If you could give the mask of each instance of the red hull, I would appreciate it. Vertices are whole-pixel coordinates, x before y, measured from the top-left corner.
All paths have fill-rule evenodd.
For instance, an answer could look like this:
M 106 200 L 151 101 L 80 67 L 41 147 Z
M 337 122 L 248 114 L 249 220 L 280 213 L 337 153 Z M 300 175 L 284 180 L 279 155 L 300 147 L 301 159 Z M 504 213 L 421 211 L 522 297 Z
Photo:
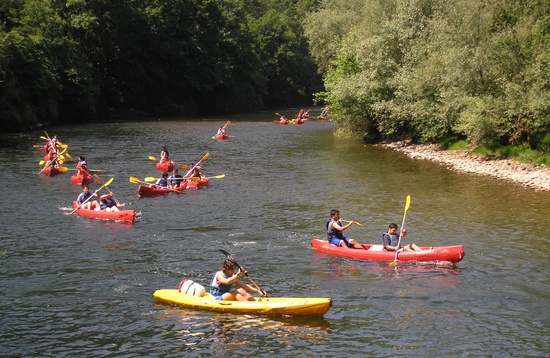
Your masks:
M 128 222 L 135 223 L 135 210 L 123 210 L 116 212 L 108 212 L 104 210 L 97 211 L 93 210 L 89 210 L 82 208 L 76 210 L 76 213 L 82 216 L 97 219 L 106 220 L 110 220 Z M 75 209 L 80 205 L 77 201 L 73 201 L 73 208 Z
M 93 178 L 90 176 L 86 176 L 75 174 L 71 176 L 71 183 L 77 184 L 80 185 L 85 184 L 89 184 L 93 182 Z
M 174 163 L 170 162 L 164 162 L 162 163 L 158 162 L 160 163 L 156 163 L 156 169 L 166 172 L 171 172 L 173 171 L 175 167 Z
M 364 249 L 353 249 L 343 248 L 332 245 L 325 239 L 318 239 L 314 238 L 311 243 L 312 248 L 321 252 L 333 255 L 362 260 L 389 261 L 394 261 L 395 257 L 395 253 L 390 251 L 378 250 L 369 250 L 372 246 L 381 248 L 382 245 L 362 244 Z M 402 252 L 398 254 L 398 261 L 415 262 L 430 262 L 446 264 L 453 264 L 461 261 L 465 254 L 462 244 L 453 246 L 441 246 L 430 249 L 427 247 L 422 247 L 423 251 L 412 251 Z
M 220 140 L 225 140 L 229 139 L 229 135 L 225 134 L 221 134 L 223 135 L 216 135 L 215 137 Z
M 59 174 L 60 174 L 60 172 L 58 168 L 55 168 L 51 166 L 47 166 L 42 172 L 44 174 L 48 176 L 53 176 Z
M 282 125 L 288 125 L 288 121 L 279 121 L 279 124 Z
M 183 189 L 179 189 L 177 190 L 151 187 L 147 186 L 140 185 L 138 188 L 138 192 L 140 196 L 155 196 L 168 194 L 176 192 L 177 193 L 183 193 Z

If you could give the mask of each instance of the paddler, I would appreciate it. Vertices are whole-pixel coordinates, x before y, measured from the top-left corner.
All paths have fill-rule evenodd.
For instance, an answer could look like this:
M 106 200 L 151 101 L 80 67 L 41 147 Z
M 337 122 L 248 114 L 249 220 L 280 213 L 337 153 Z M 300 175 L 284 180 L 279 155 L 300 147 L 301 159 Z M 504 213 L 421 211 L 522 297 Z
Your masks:
M 237 301 L 255 301 L 255 298 L 247 292 L 260 293 L 263 297 L 267 297 L 267 292 L 260 290 L 238 280 L 239 277 L 246 274 L 246 271 L 239 269 L 232 259 L 226 259 L 221 270 L 215 273 L 210 284 L 210 293 L 214 296 L 216 300 Z M 233 284 L 234 284 L 240 287 L 237 289 L 231 289 Z

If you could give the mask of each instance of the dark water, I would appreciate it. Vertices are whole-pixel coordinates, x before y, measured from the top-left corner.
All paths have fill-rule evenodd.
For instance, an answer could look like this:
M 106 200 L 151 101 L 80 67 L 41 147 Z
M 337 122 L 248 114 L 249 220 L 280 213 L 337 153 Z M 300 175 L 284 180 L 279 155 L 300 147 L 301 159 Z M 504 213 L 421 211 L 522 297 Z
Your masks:
M 0 179 L 5 185 L 1 196 L 0 271 L 1 313 L 0 356 L 92 356 L 97 357 L 174 356 L 265 356 L 339 357 L 358 356 L 547 356 L 549 349 L 550 284 L 548 280 L 550 196 L 484 177 L 456 173 L 429 162 L 413 160 L 393 151 L 334 138 L 330 123 L 313 121 L 300 126 L 275 126 L 272 113 L 252 116 L 197 121 L 167 121 L 100 124 L 47 128 L 49 135 L 57 134 L 74 158 L 85 155 L 91 169 L 109 169 L 102 179 L 115 178 L 109 187 L 126 206 L 142 212 L 142 219 L 133 226 L 64 215 L 79 192 L 67 173 L 51 178 L 36 174 L 42 153 L 32 148 L 43 132 L 0 137 Z M 265 317 L 192 311 L 156 303 L 151 295 L 159 288 L 176 288 L 181 278 L 190 278 L 205 285 L 224 260 L 219 248 L 230 251 L 258 285 L 274 296 L 333 297 L 334 307 L 322 318 Z M 309 249 L 312 236 L 322 236 L 324 223 L 333 208 L 340 209 L 343 217 L 364 223 L 363 227 L 354 226 L 345 233 L 361 242 L 378 242 L 389 221 L 401 223 L 406 195 L 413 198 L 407 216 L 408 241 L 423 245 L 464 244 L 467 257 L 454 267 L 401 264 L 394 269 L 383 263 L 357 261 L 328 256 Z M 224 179 L 212 179 L 209 189 L 140 200 L 128 177 L 158 176 L 149 155 L 157 156 L 166 143 L 175 162 L 190 164 L 211 153 L 204 163 L 206 175 L 227 174 Z M 233 136 L 228 142 L 210 138 L 227 119 L 233 120 L 227 132 Z

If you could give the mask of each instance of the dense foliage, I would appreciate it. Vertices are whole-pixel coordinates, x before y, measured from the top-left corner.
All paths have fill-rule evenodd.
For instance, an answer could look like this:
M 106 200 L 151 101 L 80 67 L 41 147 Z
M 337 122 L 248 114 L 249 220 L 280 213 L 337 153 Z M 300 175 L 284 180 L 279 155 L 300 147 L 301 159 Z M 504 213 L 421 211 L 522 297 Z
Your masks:
M 320 94 L 331 106 L 331 118 L 339 126 L 355 133 L 364 133 L 366 138 L 408 136 L 421 142 L 438 140 L 455 136 L 475 144 L 484 143 L 523 145 L 544 152 L 550 150 L 550 1 L 543 0 L 322 0 L 317 10 L 306 16 L 304 28 L 310 43 L 311 52 L 325 79 L 326 92 Z
M 1 131 L 18 130 L 45 123 L 89 120 L 111 114 L 193 114 L 226 113 L 254 110 L 266 105 L 287 105 L 311 101 L 312 93 L 322 90 L 322 82 L 312 59 L 303 32 L 301 19 L 315 6 L 312 0 L 4 0 L 0 4 L 0 115 Z

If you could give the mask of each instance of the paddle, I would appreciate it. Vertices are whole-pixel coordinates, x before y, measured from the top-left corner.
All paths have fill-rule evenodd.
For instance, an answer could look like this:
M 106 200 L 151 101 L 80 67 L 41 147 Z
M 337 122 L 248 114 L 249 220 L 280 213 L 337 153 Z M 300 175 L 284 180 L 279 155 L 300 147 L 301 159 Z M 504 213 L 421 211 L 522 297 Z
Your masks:
M 196 163 L 195 164 L 184 176 L 184 179 L 188 179 L 187 176 L 192 173 L 196 166 L 197 167 L 202 161 L 207 159 L 209 155 L 209 153 L 207 153 Z
M 400 242 L 403 234 L 403 230 L 405 225 L 405 222 L 406 214 L 409 208 L 411 199 L 410 195 L 408 195 L 406 199 L 406 203 L 404 211 L 404 218 L 403 216 L 402 224 L 400 229 L 400 233 L 397 246 L 398 247 L 400 246 Z M 398 251 L 397 249 L 396 251 L 394 261 L 389 264 L 391 266 L 395 266 L 397 265 Z
M 342 221 L 350 223 L 348 222 L 352 222 L 359 226 L 363 226 L 364 225 L 356 221 L 345 220 L 341 219 Z
M 229 119 L 224 125 L 222 128 L 224 129 L 231 124 L 231 122 Z M 217 134 L 213 136 L 212 135 L 212 139 L 215 139 L 217 135 Z
M 206 179 L 220 179 L 225 177 L 225 174 L 220 174 L 222 175 L 218 175 L 210 177 L 206 177 Z M 204 179 L 202 178 L 196 177 L 192 177 L 185 180 L 194 181 L 200 181 Z
M 227 256 L 227 260 L 228 259 L 235 263 L 236 266 L 243 272 L 244 272 L 247 277 L 253 284 L 260 294 L 261 292 L 262 296 L 268 297 L 266 296 L 268 296 L 266 292 L 260 288 L 248 274 L 226 250 L 220 249 L 221 252 Z
M 114 179 L 115 178 L 111 178 L 99 188 L 89 197 L 76 208 L 72 211 L 70 213 L 66 213 L 66 215 L 71 215 L 75 212 L 93 197 L 95 196 L 97 192 L 98 192 L 103 188 L 108 186 Z

